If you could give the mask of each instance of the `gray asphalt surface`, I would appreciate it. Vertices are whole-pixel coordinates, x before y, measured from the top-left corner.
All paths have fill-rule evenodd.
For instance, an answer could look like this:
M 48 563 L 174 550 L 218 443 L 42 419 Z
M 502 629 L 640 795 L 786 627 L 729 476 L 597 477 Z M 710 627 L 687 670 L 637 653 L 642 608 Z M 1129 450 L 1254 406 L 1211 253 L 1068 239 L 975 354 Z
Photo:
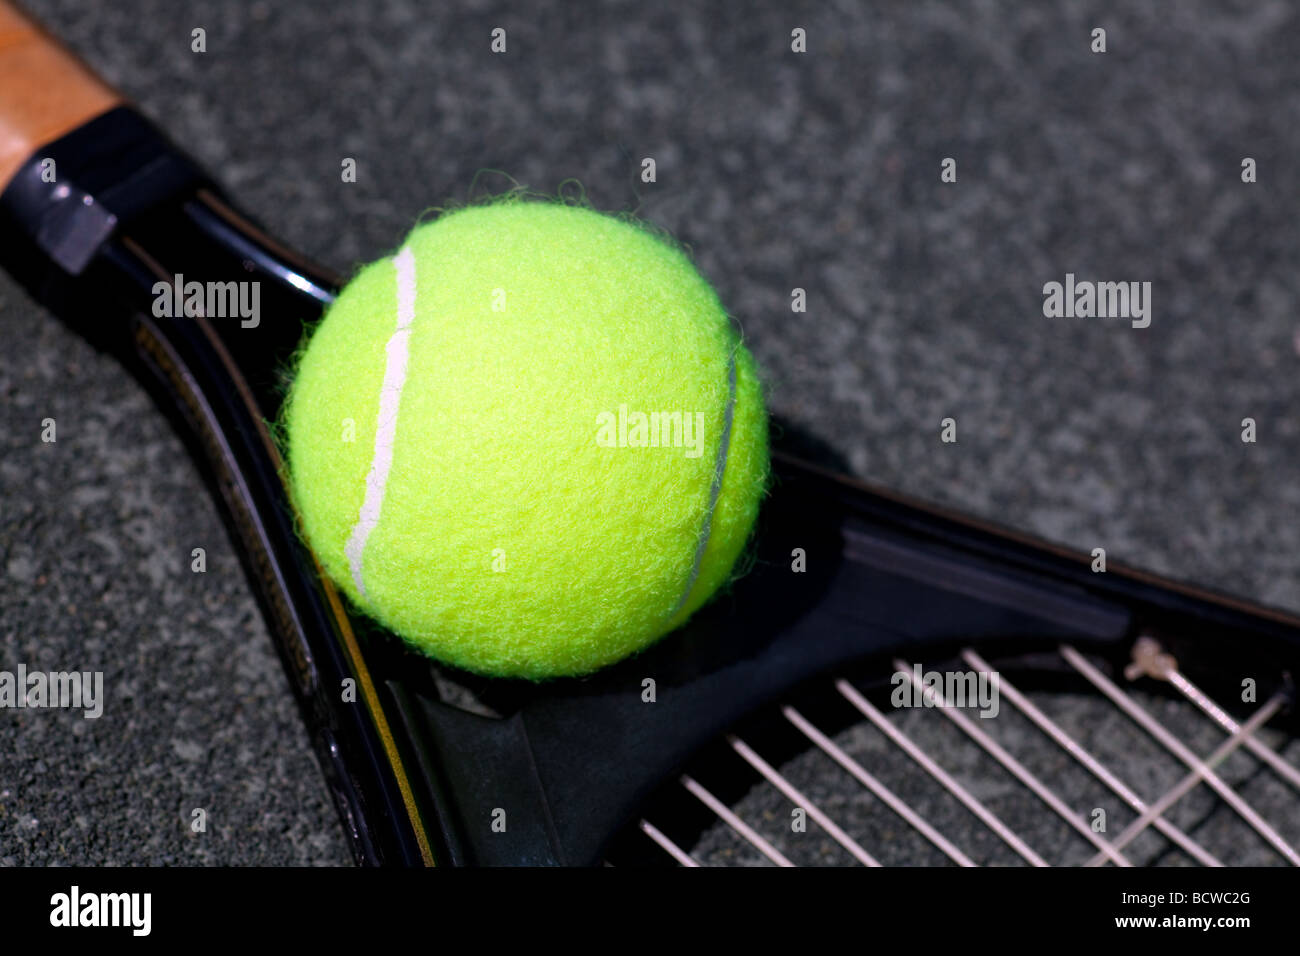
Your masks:
M 1300 249 L 1300 11 L 1287 2 L 783 4 L 529 4 L 89 2 L 30 0 L 28 7 L 212 170 L 239 202 L 290 244 L 342 272 L 392 249 L 423 209 L 511 182 L 550 192 L 572 177 L 599 208 L 636 210 L 685 240 L 740 322 L 767 379 L 773 411 L 830 445 L 856 475 L 1087 550 L 1290 609 L 1300 609 L 1300 284 L 1295 267 Z M 0 667 L 104 670 L 108 702 L 99 721 L 57 711 L 0 710 L 0 864 L 341 864 L 350 858 L 274 652 L 225 530 L 180 442 L 135 382 L 34 305 L 9 277 L 0 276 Z M 1140 331 L 1119 320 L 1043 317 L 1043 283 L 1079 279 L 1152 282 L 1152 325 Z M 208 549 L 207 574 L 189 572 L 191 548 Z M 358 159 L 358 182 L 339 181 L 343 156 Z M 1090 53 L 1090 30 L 1107 29 L 1108 53 Z M 807 28 L 808 53 L 790 52 L 792 28 Z M 939 442 L 940 420 L 956 419 L 958 443 Z M 508 52 L 490 53 L 490 31 L 506 28 Z M 1241 182 L 1242 157 L 1258 161 L 1258 183 Z M 641 158 L 657 160 L 657 183 L 640 182 Z M 207 29 L 207 54 L 189 51 L 193 28 Z M 207 833 L 189 832 L 192 809 L 208 812 Z M 939 181 L 944 157 L 957 159 L 957 183 Z M 1258 421 L 1257 443 L 1239 440 L 1244 417 Z M 793 288 L 807 290 L 808 312 L 790 312 Z M 58 443 L 41 442 L 42 419 L 57 420 Z

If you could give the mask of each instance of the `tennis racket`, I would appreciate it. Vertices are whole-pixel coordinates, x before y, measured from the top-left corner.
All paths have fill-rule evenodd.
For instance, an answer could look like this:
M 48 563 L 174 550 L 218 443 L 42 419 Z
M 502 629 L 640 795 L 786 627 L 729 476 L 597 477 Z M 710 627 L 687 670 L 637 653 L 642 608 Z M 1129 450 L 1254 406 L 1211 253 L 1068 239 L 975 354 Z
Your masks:
M 792 428 L 775 444 L 773 489 L 755 534 L 753 570 L 728 593 L 651 651 L 588 678 L 539 685 L 479 679 L 435 665 L 348 608 L 297 535 L 272 432 L 290 354 L 339 289 L 339 280 L 271 239 L 157 129 L 14 7 L 0 3 L 0 260 L 37 300 L 145 382 L 199 461 L 245 562 L 359 863 L 400 865 L 997 864 L 1300 864 L 1300 750 L 1291 676 L 1300 657 L 1300 618 L 1094 559 L 842 477 L 801 459 Z M 212 313 L 156 316 L 157 287 L 181 276 L 204 284 L 259 283 L 262 320 L 253 327 Z M 1140 780 L 1118 769 L 1134 751 L 1148 755 Z

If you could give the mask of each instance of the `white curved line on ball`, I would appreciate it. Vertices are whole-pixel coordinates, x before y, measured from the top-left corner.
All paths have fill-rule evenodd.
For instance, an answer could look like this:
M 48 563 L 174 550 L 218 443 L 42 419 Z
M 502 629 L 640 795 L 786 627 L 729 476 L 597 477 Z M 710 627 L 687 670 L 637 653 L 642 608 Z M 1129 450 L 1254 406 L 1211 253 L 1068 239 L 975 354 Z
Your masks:
M 400 401 L 408 369 L 410 327 L 415 315 L 417 276 L 415 257 L 409 247 L 405 247 L 392 259 L 396 272 L 396 327 L 386 346 L 386 366 L 380 395 L 372 463 L 366 479 L 365 493 L 357 521 L 345 546 L 345 552 L 356 587 L 362 596 L 367 596 L 361 571 L 367 540 L 379 521 L 388 478 L 391 469 Z
M 699 577 L 705 552 L 711 536 L 713 518 L 720 494 L 728 456 L 736 396 L 737 383 L 736 356 L 733 348 L 728 360 L 728 382 L 729 392 L 724 414 L 724 420 L 711 484 L 709 500 L 689 577 L 679 599 L 670 616 L 679 613 L 689 599 Z

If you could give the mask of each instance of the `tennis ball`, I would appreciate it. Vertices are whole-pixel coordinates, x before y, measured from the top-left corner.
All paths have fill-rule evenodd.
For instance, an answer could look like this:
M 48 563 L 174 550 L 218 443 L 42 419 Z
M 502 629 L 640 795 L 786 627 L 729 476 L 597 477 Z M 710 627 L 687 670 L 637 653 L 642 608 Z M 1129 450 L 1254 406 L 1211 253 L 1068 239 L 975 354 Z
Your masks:
M 634 223 L 575 206 L 518 199 L 453 211 L 415 229 L 395 256 L 365 266 L 334 301 L 301 353 L 284 414 L 289 482 L 304 534 L 328 574 L 360 608 L 427 655 L 480 674 L 534 679 L 586 674 L 644 648 L 684 622 L 728 579 L 753 525 L 768 470 L 766 415 L 752 356 L 738 339 L 716 294 L 681 250 Z

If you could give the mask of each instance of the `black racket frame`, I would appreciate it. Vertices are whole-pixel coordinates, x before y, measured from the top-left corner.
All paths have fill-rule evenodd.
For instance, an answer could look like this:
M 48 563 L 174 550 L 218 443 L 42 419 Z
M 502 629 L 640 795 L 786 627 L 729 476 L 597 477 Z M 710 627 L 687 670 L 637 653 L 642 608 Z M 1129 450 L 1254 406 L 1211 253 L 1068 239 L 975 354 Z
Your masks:
M 347 608 L 297 534 L 273 435 L 290 356 L 338 290 L 341 280 L 287 250 L 234 208 L 202 171 L 135 110 L 121 106 L 38 151 L 0 197 L 0 260 L 32 295 L 91 342 L 114 355 L 147 386 L 199 462 L 245 563 L 358 861 L 365 864 L 596 865 L 656 788 L 725 729 L 804 682 L 844 666 L 975 643 L 1011 652 L 1068 642 L 1120 660 L 1138 634 L 1158 634 L 1173 652 L 1231 648 L 1230 685 L 1244 673 L 1284 682 L 1300 657 L 1300 618 L 1110 563 L 1105 573 L 1093 571 L 1093 558 L 851 480 L 803 459 L 812 444 L 795 430 L 776 424 L 773 486 L 754 539 L 751 571 L 685 627 L 642 655 L 586 679 L 535 684 L 493 681 L 441 671 Z M 261 321 L 254 329 L 219 316 L 154 317 L 154 286 L 179 274 L 187 280 L 260 282 Z M 477 708 L 458 707 L 439 698 L 446 680 L 472 694 Z M 57 182 L 41 176 L 46 157 L 56 160 Z M 347 680 L 358 688 L 355 702 L 343 700 Z

